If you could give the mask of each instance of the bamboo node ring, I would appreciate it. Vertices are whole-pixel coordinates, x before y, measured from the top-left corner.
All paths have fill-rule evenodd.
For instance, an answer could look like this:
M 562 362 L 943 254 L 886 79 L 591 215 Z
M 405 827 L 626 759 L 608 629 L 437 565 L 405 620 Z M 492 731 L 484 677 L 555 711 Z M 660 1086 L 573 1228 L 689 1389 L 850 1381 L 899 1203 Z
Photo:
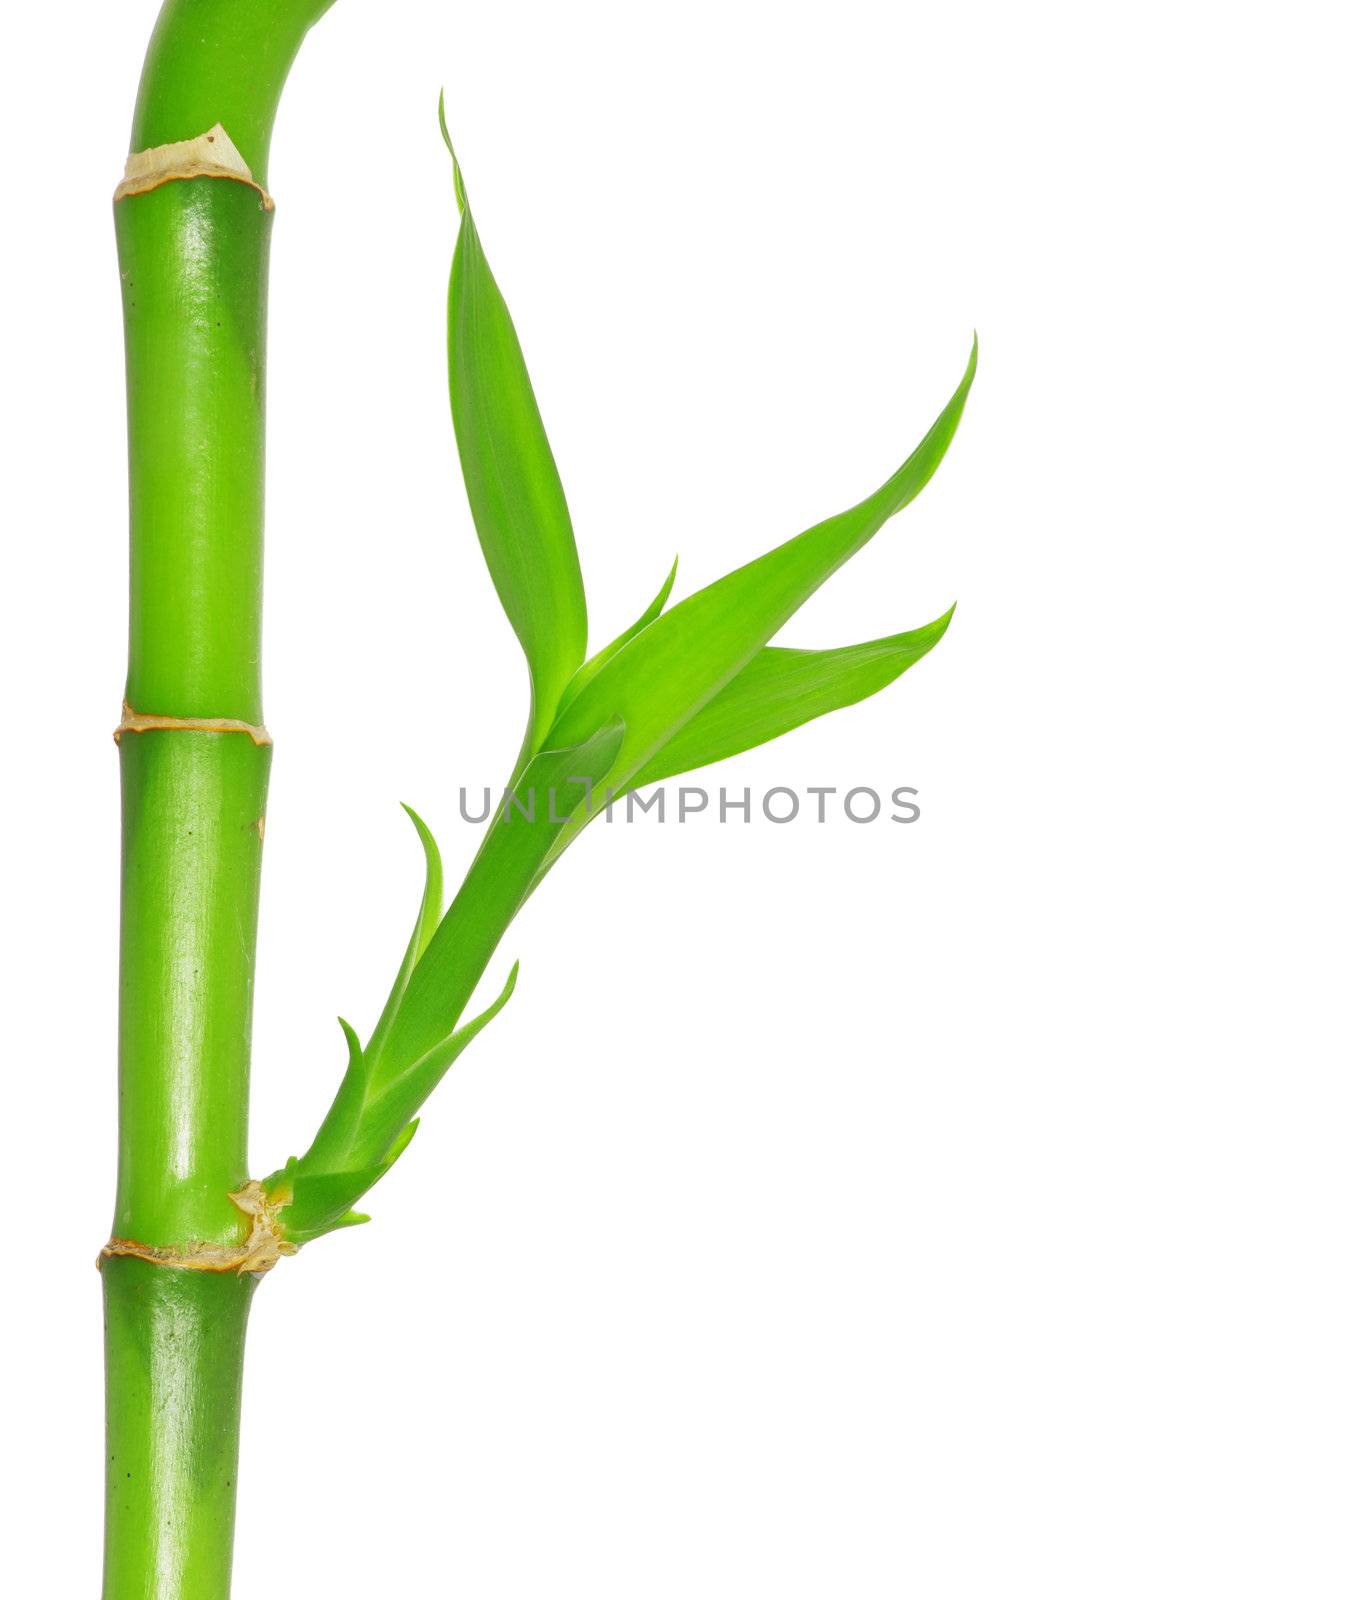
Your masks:
M 121 721 L 112 735 L 117 746 L 125 733 L 141 733 L 157 731 L 181 731 L 247 734 L 258 747 L 271 746 L 272 740 L 265 727 L 234 718 L 187 718 L 137 712 L 124 700 Z
M 103 1246 L 95 1263 L 99 1270 L 107 1258 L 128 1257 L 154 1265 L 184 1270 L 261 1275 L 270 1270 L 283 1256 L 295 1254 L 299 1248 L 284 1237 L 277 1215 L 289 1197 L 270 1203 L 260 1181 L 250 1180 L 242 1189 L 228 1195 L 233 1204 L 251 1220 L 247 1239 L 236 1246 L 193 1241 L 181 1246 L 149 1245 L 115 1236 Z
M 170 181 L 207 177 L 225 179 L 244 183 L 259 193 L 263 210 L 272 211 L 275 203 L 264 187 L 255 180 L 250 169 L 221 123 L 216 123 L 210 130 L 193 138 L 174 142 L 131 153 L 126 160 L 124 175 L 114 192 L 114 202 L 151 191 Z

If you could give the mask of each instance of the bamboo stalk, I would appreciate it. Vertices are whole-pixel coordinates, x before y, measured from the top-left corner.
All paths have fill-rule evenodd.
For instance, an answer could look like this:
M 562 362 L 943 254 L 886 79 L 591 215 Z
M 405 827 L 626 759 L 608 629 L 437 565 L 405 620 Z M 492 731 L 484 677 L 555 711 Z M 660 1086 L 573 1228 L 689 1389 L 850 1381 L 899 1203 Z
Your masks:
M 107 1397 L 105 1600 L 221 1600 L 229 1591 L 243 1342 L 254 1276 L 165 1264 L 158 1256 L 191 1257 L 198 1245 L 236 1246 L 247 1237 L 249 1221 L 230 1197 L 246 1185 L 249 1059 L 256 925 L 270 748 L 260 731 L 265 337 L 270 206 L 264 195 L 269 134 L 282 85 L 302 37 L 330 0 L 166 0 L 144 65 L 130 147 L 136 153 L 222 131 L 253 178 L 175 175 L 119 196 L 115 213 L 126 339 L 130 501 L 130 623 L 126 713 L 119 743 L 123 802 L 118 1179 L 113 1235 L 146 1250 L 104 1261 Z
M 166 0 L 144 64 L 128 166 L 115 203 L 126 339 L 130 496 L 130 662 L 119 738 L 123 801 L 119 1165 L 113 1236 L 102 1254 L 106 1308 L 107 1468 L 105 1600 L 228 1600 L 244 1339 L 255 1280 L 282 1253 L 368 1219 L 355 1207 L 411 1143 L 422 1107 L 445 1072 L 510 999 L 518 966 L 491 1005 L 462 1022 L 502 934 L 552 863 L 610 797 L 749 749 L 886 687 L 941 639 L 952 612 L 923 628 L 834 650 L 775 649 L 768 642 L 806 600 L 927 485 L 955 434 L 978 363 L 975 341 L 961 384 L 916 448 L 877 491 L 667 608 L 671 578 L 640 618 L 587 661 L 586 601 L 568 508 L 510 313 L 489 269 L 454 155 L 454 187 L 460 218 L 448 303 L 451 408 L 473 518 L 494 585 L 529 663 L 532 711 L 517 776 L 518 813 L 498 816 L 446 911 L 437 842 L 412 811 L 426 863 L 420 911 L 388 1001 L 366 1047 L 347 1022 L 344 1078 L 312 1142 L 258 1184 L 248 1181 L 247 1122 L 254 954 L 270 753 L 260 687 L 266 302 L 271 218 L 266 159 L 277 100 L 301 38 L 332 0 Z

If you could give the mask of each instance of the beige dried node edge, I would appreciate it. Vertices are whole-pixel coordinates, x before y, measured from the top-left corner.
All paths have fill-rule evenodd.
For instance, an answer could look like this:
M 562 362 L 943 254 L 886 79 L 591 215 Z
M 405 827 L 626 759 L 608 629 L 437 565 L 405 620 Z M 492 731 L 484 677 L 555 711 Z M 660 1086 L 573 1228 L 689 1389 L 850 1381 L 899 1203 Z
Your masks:
M 152 713 L 136 712 L 126 700 L 122 706 L 121 720 L 113 735 L 115 743 L 119 744 L 124 734 L 163 731 L 181 731 L 247 734 L 256 746 L 269 746 L 273 742 L 265 727 L 234 718 L 184 718 Z
M 150 191 L 170 181 L 209 177 L 242 182 L 258 191 L 264 210 L 274 209 L 274 201 L 256 179 L 221 123 L 216 123 L 210 130 L 193 138 L 157 146 L 130 154 L 127 159 L 123 178 L 114 191 L 114 202 Z
M 183 1246 L 157 1246 L 115 1236 L 103 1246 L 95 1264 L 100 1268 L 108 1258 L 127 1257 L 155 1265 L 187 1270 L 221 1273 L 266 1273 L 281 1257 L 296 1253 L 298 1247 L 283 1237 L 277 1215 L 287 1199 L 269 1203 L 261 1182 L 251 1179 L 242 1189 L 228 1195 L 233 1204 L 251 1220 L 248 1238 L 239 1245 L 222 1245 L 193 1241 Z

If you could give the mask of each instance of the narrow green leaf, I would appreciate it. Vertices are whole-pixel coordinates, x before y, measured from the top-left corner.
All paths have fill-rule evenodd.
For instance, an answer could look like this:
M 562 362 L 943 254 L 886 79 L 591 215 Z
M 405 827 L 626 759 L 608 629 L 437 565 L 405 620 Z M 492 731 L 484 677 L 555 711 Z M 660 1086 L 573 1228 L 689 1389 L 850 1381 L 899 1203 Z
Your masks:
M 418 814 L 409 805 L 403 805 L 417 832 L 425 855 L 425 880 L 419 913 L 406 951 L 388 998 L 365 1051 L 368 1063 L 375 1062 L 383 1049 L 404 992 L 414 968 L 429 943 L 441 917 L 443 894 L 443 877 L 441 857 L 432 834 Z
M 395 1130 L 411 1119 L 461 1053 L 503 1008 L 514 991 L 519 968 L 516 961 L 501 993 L 489 1007 L 423 1055 L 385 1089 L 365 1110 L 358 1133 L 358 1148 L 364 1152 L 396 1140 Z M 393 1143 L 384 1159 L 388 1165 L 397 1159 L 412 1133 L 407 1131 L 401 1134 L 402 1143 Z M 410 1126 L 417 1129 L 417 1117 Z
M 567 683 L 584 659 L 587 639 L 585 597 L 570 515 L 512 320 L 484 253 L 454 154 L 454 180 L 461 217 L 450 282 L 448 310 L 449 381 L 452 416 L 472 516 L 496 591 L 528 661 L 532 699 L 526 751 L 541 748 Z
M 955 434 L 976 369 L 978 351 L 975 343 L 961 384 L 921 443 L 887 482 L 859 505 L 819 524 L 678 603 L 621 648 L 583 688 L 552 728 L 550 743 L 570 744 L 617 714 L 627 729 L 607 786 L 623 788 L 672 734 L 719 693 L 816 589 L 873 536 L 888 519 L 909 504 L 931 478 Z
M 299 1167 L 312 1172 L 325 1171 L 347 1160 L 366 1099 L 368 1068 L 358 1036 L 346 1020 L 338 1018 L 348 1047 L 348 1064 L 338 1091 L 311 1145 L 299 1162 Z
M 370 1189 L 386 1170 L 382 1164 L 374 1164 L 367 1168 L 306 1174 L 295 1179 L 291 1201 L 280 1212 L 279 1221 L 286 1238 L 295 1243 L 304 1243 L 338 1227 L 353 1224 L 349 1221 L 355 1201 Z
M 952 611 L 919 629 L 829 651 L 765 647 L 711 700 L 660 747 L 634 776 L 633 786 L 641 788 L 713 763 L 765 743 L 813 719 L 861 701 L 894 681 L 938 643 L 954 615 Z
M 420 1119 L 416 1116 L 405 1126 L 396 1138 L 384 1157 L 381 1164 L 383 1173 L 391 1168 L 411 1143 L 420 1125 Z
M 514 798 L 509 804 L 495 803 L 495 818 L 465 878 L 410 980 L 378 1066 L 377 1083 L 382 1089 L 451 1033 L 501 938 L 525 898 L 548 851 L 584 812 L 587 792 L 601 783 L 614 762 L 623 737 L 623 722 L 614 718 L 574 745 L 541 751 L 529 761 L 512 787 Z
M 355 1157 L 343 1169 L 286 1174 L 291 1179 L 292 1199 L 281 1211 L 279 1219 L 286 1238 L 295 1243 L 304 1243 L 343 1227 L 359 1225 L 370 1221 L 370 1217 L 351 1209 L 390 1169 L 411 1141 L 419 1126 L 416 1118 L 400 1131 L 381 1160 L 358 1163 Z
M 567 686 L 558 709 L 559 716 L 576 697 L 584 686 L 612 656 L 660 615 L 665 606 L 675 582 L 679 563 L 679 555 L 674 561 L 666 580 L 648 607 L 636 621 L 580 667 Z

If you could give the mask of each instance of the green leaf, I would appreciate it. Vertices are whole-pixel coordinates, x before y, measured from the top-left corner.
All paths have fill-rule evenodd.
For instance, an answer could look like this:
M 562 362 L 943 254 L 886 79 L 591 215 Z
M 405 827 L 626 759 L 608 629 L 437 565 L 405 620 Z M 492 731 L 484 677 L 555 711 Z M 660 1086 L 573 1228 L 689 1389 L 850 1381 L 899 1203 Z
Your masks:
M 338 1021 L 346 1039 L 348 1050 L 348 1064 L 338 1091 L 311 1145 L 299 1162 L 300 1166 L 315 1172 L 328 1169 L 347 1160 L 366 1099 L 369 1069 L 357 1035 L 348 1022 L 340 1017 Z
M 938 643 L 950 623 L 954 608 L 935 621 L 919 629 L 860 644 L 830 650 L 806 650 L 765 647 L 713 698 L 652 755 L 634 778 L 634 787 L 645 787 L 758 746 L 820 716 L 861 701 L 894 681 Z
M 893 515 L 908 505 L 931 478 L 955 434 L 976 369 L 978 349 L 975 343 L 961 384 L 920 444 L 887 482 L 859 505 L 823 522 L 678 603 L 623 646 L 582 689 L 552 727 L 550 743 L 572 744 L 615 715 L 624 719 L 626 731 L 606 788 L 624 788 L 673 734 L 710 701 L 757 654 L 784 622 Z
M 569 512 L 511 316 L 488 265 L 454 155 L 454 182 L 462 215 L 449 286 L 448 319 L 449 382 L 452 416 L 472 516 L 496 591 L 527 659 L 531 683 L 531 711 L 525 750 L 541 748 L 567 683 L 584 659 L 587 639 L 585 595 Z M 444 120 L 443 137 L 452 151 Z
M 613 764 L 623 737 L 623 723 L 614 718 L 574 745 L 541 751 L 529 761 L 511 787 L 518 803 L 497 804 L 495 818 L 465 878 L 409 982 L 384 1052 L 377 1064 L 378 1084 L 385 1088 L 422 1055 L 450 1035 L 501 938 L 528 893 L 549 850 L 584 812 L 587 792 L 601 783 Z
M 443 894 L 443 877 L 441 857 L 433 835 L 416 812 L 406 804 L 404 808 L 418 833 L 425 858 L 425 880 L 419 913 L 401 965 L 381 1015 L 366 1048 L 365 1055 L 368 1063 L 374 1062 L 383 1050 L 404 992 L 414 968 L 429 943 L 441 917 Z
M 392 1163 L 402 1151 L 404 1144 L 394 1147 L 395 1130 L 412 1118 L 462 1052 L 502 1010 L 514 991 L 520 965 L 515 961 L 502 992 L 489 1007 L 420 1057 L 367 1106 L 358 1133 L 358 1147 L 363 1151 L 392 1144 L 385 1161 Z M 402 1134 L 405 1144 L 411 1135 Z
M 394 1164 L 417 1132 L 420 1121 L 416 1118 L 402 1129 L 380 1161 L 349 1167 L 345 1170 L 301 1173 L 288 1165 L 285 1176 L 291 1182 L 292 1198 L 282 1209 L 279 1218 L 285 1237 L 293 1243 L 305 1243 L 343 1227 L 359 1225 L 369 1221 L 369 1217 L 352 1209 L 356 1202 L 377 1183 Z
M 598 672 L 602 666 L 626 644 L 661 614 L 674 585 L 679 563 L 679 555 L 674 561 L 666 580 L 648 607 L 636 621 L 580 667 L 568 684 L 558 709 L 559 716 L 577 696 L 584 684 Z
M 411 1143 L 420 1125 L 420 1119 L 416 1116 L 406 1125 L 395 1139 L 383 1159 L 381 1165 L 383 1174 L 391 1168 Z
M 373 1164 L 370 1168 L 302 1175 L 295 1179 L 291 1200 L 280 1212 L 279 1221 L 286 1238 L 295 1243 L 307 1242 L 340 1226 L 352 1225 L 353 1203 L 370 1189 L 386 1170 L 382 1164 Z

